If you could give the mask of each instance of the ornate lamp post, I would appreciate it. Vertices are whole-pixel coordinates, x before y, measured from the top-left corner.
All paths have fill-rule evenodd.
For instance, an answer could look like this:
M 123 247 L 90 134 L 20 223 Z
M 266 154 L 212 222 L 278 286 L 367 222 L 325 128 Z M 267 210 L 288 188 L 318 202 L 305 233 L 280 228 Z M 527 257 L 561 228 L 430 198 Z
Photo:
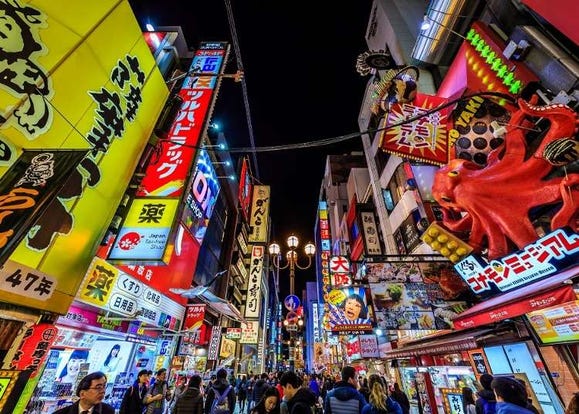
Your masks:
M 276 283 L 279 290 L 279 270 L 283 270 L 289 267 L 290 283 L 290 295 L 295 295 L 295 269 L 306 270 L 312 265 L 312 258 L 315 253 L 315 247 L 310 241 L 304 246 L 304 251 L 308 259 L 307 265 L 301 267 L 298 261 L 298 253 L 296 250 L 299 245 L 299 239 L 294 235 L 290 235 L 287 240 L 287 245 L 289 249 L 285 254 L 286 260 L 286 265 L 282 264 L 281 250 L 280 245 L 274 242 L 269 245 L 269 252 L 271 256 L 273 265 L 276 270 Z M 290 370 L 293 371 L 294 365 L 294 339 L 295 331 L 290 329 L 290 350 L 289 354 L 290 364 Z

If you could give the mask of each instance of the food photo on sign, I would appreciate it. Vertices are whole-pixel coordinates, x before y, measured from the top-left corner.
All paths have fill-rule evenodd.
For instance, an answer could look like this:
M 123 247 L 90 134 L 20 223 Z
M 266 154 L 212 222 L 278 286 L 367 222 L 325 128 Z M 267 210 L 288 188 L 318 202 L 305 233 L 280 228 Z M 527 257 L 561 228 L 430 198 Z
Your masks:
M 346 288 L 334 289 L 328 293 L 329 319 L 331 330 L 338 332 L 363 332 L 372 330 L 373 316 L 373 310 L 367 299 L 367 287 L 344 287 Z

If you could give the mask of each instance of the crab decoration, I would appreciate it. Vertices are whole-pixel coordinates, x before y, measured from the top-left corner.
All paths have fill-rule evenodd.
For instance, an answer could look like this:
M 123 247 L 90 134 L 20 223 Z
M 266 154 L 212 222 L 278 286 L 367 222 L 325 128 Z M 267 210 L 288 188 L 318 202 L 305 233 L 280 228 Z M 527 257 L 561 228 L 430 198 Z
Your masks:
M 463 159 L 454 159 L 435 173 L 433 196 L 444 209 L 443 226 L 454 233 L 468 234 L 468 243 L 476 253 L 482 254 L 485 250 L 488 260 L 502 257 L 537 240 L 538 236 L 533 221 L 540 212 L 555 211 L 548 220 L 551 230 L 567 226 L 577 231 L 578 208 L 575 201 L 579 195 L 579 174 L 576 169 L 578 149 L 576 136 L 579 124 L 576 111 L 562 104 L 537 106 L 537 97 L 533 97 L 529 103 L 518 99 L 519 110 L 513 114 L 506 132 L 504 144 L 490 153 L 485 167 Z M 528 117 L 539 117 L 550 121 L 550 126 L 542 139 L 527 140 L 527 133 L 535 126 Z M 459 219 L 452 219 L 450 212 L 459 213 Z

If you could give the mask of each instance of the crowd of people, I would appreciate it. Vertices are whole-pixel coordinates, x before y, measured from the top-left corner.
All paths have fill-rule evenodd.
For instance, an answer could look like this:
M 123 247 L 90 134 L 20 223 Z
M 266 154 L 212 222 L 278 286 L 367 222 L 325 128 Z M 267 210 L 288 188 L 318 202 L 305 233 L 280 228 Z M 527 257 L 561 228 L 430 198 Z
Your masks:
M 354 367 L 346 366 L 342 369 L 340 378 L 323 377 L 313 374 L 309 376 L 291 371 L 250 376 L 241 375 L 235 378 L 224 369 L 219 369 L 215 376 L 204 382 L 201 376 L 195 375 L 177 382 L 173 390 L 168 386 L 165 368 L 156 372 L 155 378 L 151 380 L 151 371 L 142 370 L 133 384 L 126 389 L 119 414 L 327 414 L 409 414 L 411 406 L 409 399 L 395 382 L 391 387 L 383 376 L 374 373 L 367 377 L 358 376 Z M 463 413 L 468 414 L 538 414 L 539 410 L 534 406 L 524 381 L 506 376 L 483 374 L 479 379 L 480 389 L 475 391 L 467 387 L 463 388 Z M 77 386 L 76 395 L 80 398 L 74 404 L 57 410 L 53 414 L 115 414 L 114 408 L 104 402 L 107 378 L 103 372 L 94 372 L 84 377 Z M 575 393 L 564 414 L 579 414 L 579 393 Z

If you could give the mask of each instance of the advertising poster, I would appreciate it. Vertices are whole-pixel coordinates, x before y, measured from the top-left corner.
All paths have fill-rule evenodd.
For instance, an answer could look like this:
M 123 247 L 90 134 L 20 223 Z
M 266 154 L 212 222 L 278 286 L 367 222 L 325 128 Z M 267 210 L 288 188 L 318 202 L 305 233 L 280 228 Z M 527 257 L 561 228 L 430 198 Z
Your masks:
M 228 358 L 232 356 L 235 352 L 236 346 L 236 342 L 233 340 L 222 337 L 219 352 L 219 357 L 222 358 Z
M 362 358 L 379 358 L 380 354 L 378 345 L 377 336 L 372 334 L 373 335 L 360 335 L 359 337 L 360 349 L 360 353 Z
M 567 342 L 575 342 L 579 341 L 579 301 L 572 301 L 562 305 L 551 307 L 544 309 L 530 312 L 526 316 L 540 340 L 544 344 Z
M 441 294 L 440 298 L 446 300 L 454 300 L 462 298 L 469 292 L 469 288 L 454 268 L 453 264 L 448 262 L 425 262 L 417 264 L 422 274 L 424 282 L 439 285 Z
M 51 300 L 29 306 L 64 314 L 71 303 L 85 271 L 93 257 L 95 248 L 101 240 L 115 213 L 168 94 L 168 89 L 142 35 L 142 31 L 127 1 L 102 1 L 98 7 L 79 9 L 76 2 L 65 0 L 57 6 L 51 0 L 40 0 L 32 2 L 3 2 L 3 12 L 10 16 L 18 16 L 24 9 L 32 19 L 18 17 L 14 24 L 20 25 L 11 32 L 13 44 L 22 47 L 18 62 L 9 67 L 15 78 L 39 87 L 32 92 L 19 90 L 12 82 L 0 82 L 0 114 L 4 119 L 0 146 L 5 149 L 0 165 L 0 176 L 4 175 L 24 150 L 47 148 L 55 150 L 91 150 L 68 175 L 68 179 L 45 212 L 37 219 L 33 232 L 28 232 L 10 256 L 10 260 L 24 264 L 54 278 L 59 287 Z M 17 295 L 0 293 L 0 300 L 13 304 Z M 17 303 L 23 305 L 25 298 L 17 298 Z M 16 38 L 26 33 L 26 38 Z
M 342 287 L 344 288 L 334 289 L 329 292 L 327 300 L 329 311 L 329 321 L 331 332 L 354 333 L 361 333 L 372 330 L 373 314 L 373 310 L 367 299 L 367 287 Z
M 183 329 L 186 330 L 200 330 L 205 316 L 205 304 L 193 304 L 191 305 L 187 305 L 186 308 L 185 319 Z
M 240 361 L 241 369 L 240 367 L 240 372 L 248 374 L 251 372 L 255 373 L 257 372 L 258 358 L 258 344 L 244 344 L 242 347 L 242 357 Z
M 433 297 L 428 284 L 420 283 L 405 283 L 383 282 L 370 284 L 376 314 L 377 326 L 383 329 L 435 329 L 435 320 L 433 312 Z
M 215 205 L 220 189 L 218 178 L 207 150 L 201 149 L 198 154 L 194 173 L 188 188 L 181 220 L 200 245 L 201 245 Z
M 366 263 L 365 268 L 365 276 L 369 283 L 376 283 L 385 281 L 387 282 L 410 283 L 418 283 L 423 281 L 421 273 L 417 263 L 393 262 L 388 262 L 384 263 Z

